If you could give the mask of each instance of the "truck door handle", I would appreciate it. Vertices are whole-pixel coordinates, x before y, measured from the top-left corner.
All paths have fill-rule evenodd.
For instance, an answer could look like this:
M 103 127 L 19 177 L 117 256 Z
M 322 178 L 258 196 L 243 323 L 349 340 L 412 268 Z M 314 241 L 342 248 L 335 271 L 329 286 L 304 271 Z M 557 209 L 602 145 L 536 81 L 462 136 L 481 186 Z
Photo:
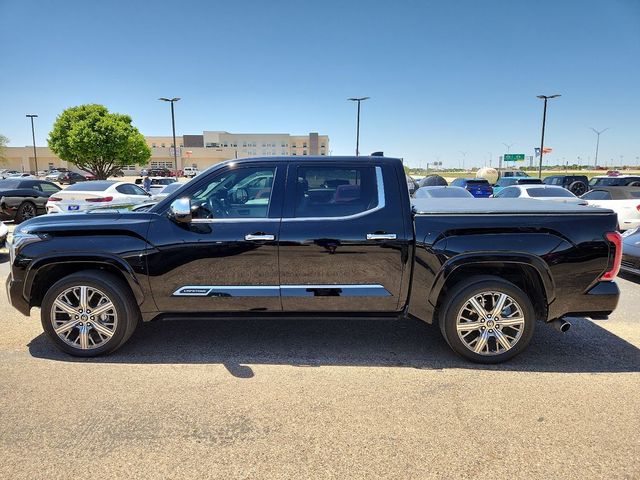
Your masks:
M 396 234 L 390 233 L 369 233 L 365 236 L 367 240 L 395 240 L 396 238 Z
M 249 234 L 245 235 L 245 240 L 250 241 L 271 241 L 275 240 L 275 235 L 271 234 Z

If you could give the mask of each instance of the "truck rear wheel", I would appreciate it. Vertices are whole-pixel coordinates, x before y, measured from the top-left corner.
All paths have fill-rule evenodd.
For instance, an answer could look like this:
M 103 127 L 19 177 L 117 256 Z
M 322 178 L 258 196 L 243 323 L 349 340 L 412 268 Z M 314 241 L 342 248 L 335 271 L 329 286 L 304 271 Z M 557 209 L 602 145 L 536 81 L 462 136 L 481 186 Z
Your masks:
M 535 324 L 535 316 L 532 302 L 522 290 L 512 283 L 498 277 L 478 276 L 455 285 L 443 302 L 440 315 L 440 327 L 445 340 L 455 352 L 469 360 L 479 363 L 501 363 L 521 353 L 528 345 L 533 335 Z
M 127 341 L 133 333 L 139 321 L 140 314 L 137 305 L 128 285 L 115 275 L 100 271 L 84 271 L 69 275 L 55 283 L 47 292 L 43 299 L 41 307 L 41 321 L 44 330 L 57 347 L 65 352 L 75 356 L 90 357 L 113 352 Z

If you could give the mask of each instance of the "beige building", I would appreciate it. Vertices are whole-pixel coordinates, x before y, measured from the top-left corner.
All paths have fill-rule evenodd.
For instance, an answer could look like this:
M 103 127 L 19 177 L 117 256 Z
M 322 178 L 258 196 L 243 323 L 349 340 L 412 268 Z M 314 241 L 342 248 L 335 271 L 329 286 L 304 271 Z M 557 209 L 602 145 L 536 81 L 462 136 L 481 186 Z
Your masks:
M 239 134 L 222 131 L 204 131 L 202 135 L 184 135 L 176 138 L 178 162 L 178 170 L 188 166 L 196 167 L 201 170 L 221 161 L 238 158 L 270 156 L 313 155 L 321 156 L 328 155 L 329 149 L 329 136 L 315 133 L 304 135 L 295 136 L 288 134 Z M 147 142 L 152 151 L 151 166 L 173 168 L 173 142 L 172 137 L 163 137 L 149 136 Z
M 329 136 L 315 133 L 304 135 L 276 134 L 238 134 L 221 131 L 205 131 L 200 135 L 185 135 L 176 137 L 178 170 L 188 166 L 194 166 L 201 170 L 227 159 L 261 156 L 315 155 L 320 156 L 329 154 Z M 29 172 L 36 172 L 36 165 L 32 145 L 23 147 L 7 147 L 4 152 L 5 160 L 0 161 L 0 168 Z M 163 167 L 174 169 L 173 140 L 171 136 L 146 136 L 146 141 L 153 152 L 148 167 Z M 37 147 L 37 170 L 45 170 L 62 167 L 77 170 L 73 165 L 61 160 L 46 147 Z M 123 170 L 131 173 L 139 171 L 142 166 L 131 166 Z

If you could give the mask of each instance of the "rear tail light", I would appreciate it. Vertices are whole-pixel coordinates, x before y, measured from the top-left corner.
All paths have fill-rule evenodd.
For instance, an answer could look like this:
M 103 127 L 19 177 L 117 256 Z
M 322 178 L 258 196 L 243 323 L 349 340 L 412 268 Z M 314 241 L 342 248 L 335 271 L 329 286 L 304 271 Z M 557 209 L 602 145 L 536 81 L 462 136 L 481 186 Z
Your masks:
M 55 202 L 60 201 L 62 201 L 62 198 L 56 197 L 49 197 L 48 200 L 49 201 Z
M 109 202 L 113 200 L 113 197 L 111 196 L 106 196 L 108 197 L 91 198 L 87 198 L 86 201 L 89 202 Z
M 614 254 L 614 259 L 613 264 L 609 270 L 603 274 L 600 280 L 606 281 L 610 281 L 615 279 L 619 272 L 621 264 L 622 256 L 622 238 L 619 232 L 609 232 L 605 234 L 605 238 L 612 244 L 615 249 Z
M 640 205 L 637 205 L 636 208 L 639 213 L 640 211 Z

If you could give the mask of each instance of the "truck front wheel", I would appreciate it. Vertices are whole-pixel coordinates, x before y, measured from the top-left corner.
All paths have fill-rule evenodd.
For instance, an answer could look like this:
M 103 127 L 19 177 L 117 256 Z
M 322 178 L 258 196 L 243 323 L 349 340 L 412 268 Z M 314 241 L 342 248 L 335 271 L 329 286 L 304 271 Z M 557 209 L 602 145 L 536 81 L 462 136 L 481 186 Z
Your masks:
M 454 286 L 443 301 L 439 321 L 443 336 L 452 349 L 461 356 L 478 363 L 501 363 L 521 353 L 528 345 L 533 335 L 535 324 L 535 316 L 532 302 L 522 290 L 512 283 L 497 277 L 482 276 L 469 279 Z
M 136 302 L 127 284 L 115 275 L 101 271 L 82 271 L 63 278 L 54 284 L 44 296 L 41 307 L 41 320 L 44 331 L 59 349 L 76 356 L 89 357 L 113 352 L 128 340 L 138 323 L 140 315 Z

